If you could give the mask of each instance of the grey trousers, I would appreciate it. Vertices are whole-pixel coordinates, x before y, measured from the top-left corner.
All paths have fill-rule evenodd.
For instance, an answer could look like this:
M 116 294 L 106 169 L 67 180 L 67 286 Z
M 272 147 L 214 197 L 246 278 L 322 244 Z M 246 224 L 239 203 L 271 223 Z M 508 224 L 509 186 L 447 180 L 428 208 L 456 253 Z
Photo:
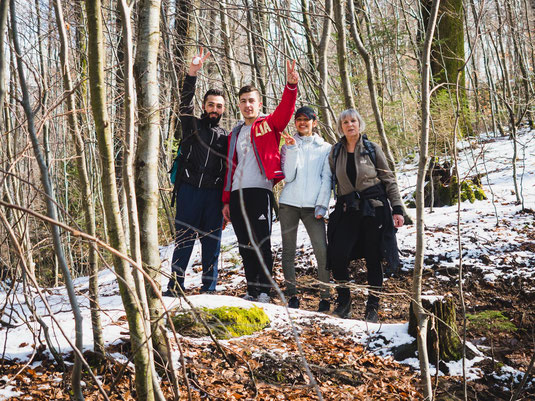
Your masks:
M 326 269 L 327 253 L 326 230 L 324 219 L 316 219 L 314 215 L 314 208 L 300 208 L 284 204 L 280 204 L 279 210 L 282 238 L 282 266 L 286 284 L 286 295 L 291 297 L 297 294 L 296 285 L 295 262 L 296 250 L 297 232 L 299 220 L 303 222 L 311 241 L 318 267 L 318 279 L 323 283 L 329 283 L 330 279 L 329 271 Z M 321 299 L 330 299 L 330 291 L 328 285 L 322 285 Z

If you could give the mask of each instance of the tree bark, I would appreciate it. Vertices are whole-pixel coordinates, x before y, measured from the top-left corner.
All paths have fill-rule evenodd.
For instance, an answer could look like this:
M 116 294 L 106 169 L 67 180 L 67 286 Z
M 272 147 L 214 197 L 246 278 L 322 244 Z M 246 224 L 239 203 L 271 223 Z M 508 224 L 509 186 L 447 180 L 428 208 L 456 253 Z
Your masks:
M 375 119 L 376 125 L 381 142 L 382 148 L 386 156 L 390 170 L 392 171 L 397 182 L 397 174 L 395 160 L 391 150 L 388 138 L 386 134 L 377 96 L 377 92 L 375 82 L 370 53 L 366 49 L 360 37 L 355 16 L 355 13 L 353 0 L 348 0 L 348 9 L 350 28 L 350 32 L 355 43 L 358 51 L 364 62 L 366 67 L 367 81 L 368 88 L 370 95 L 370 100 Z M 403 202 L 404 215 L 407 216 L 407 224 L 412 220 Z
M 157 285 L 156 289 L 151 286 L 146 288 L 151 321 L 156 323 L 152 328 L 153 344 L 158 351 L 159 355 L 165 356 L 165 342 L 158 324 L 162 315 L 162 310 L 159 298 L 161 275 L 161 264 L 159 252 L 158 231 L 158 206 L 159 202 L 158 169 L 160 137 L 159 131 L 160 127 L 158 65 L 158 54 L 160 39 L 159 23 L 160 19 L 160 0 L 142 0 L 139 4 L 139 10 L 137 50 L 134 67 L 138 106 L 138 141 L 135 160 L 135 187 L 140 236 L 141 256 L 145 272 Z
M 104 204 L 108 221 L 108 231 L 111 245 L 121 253 L 126 255 L 126 244 L 121 219 L 118 193 L 115 176 L 115 168 L 113 148 L 113 140 L 110 128 L 110 123 L 106 106 L 106 98 L 104 78 L 104 64 L 105 56 L 103 46 L 103 37 L 100 0 L 86 0 L 86 6 L 89 38 L 88 49 L 89 79 L 92 111 L 95 124 L 102 167 L 102 179 L 103 193 L 107 200 Z M 147 344 L 148 339 L 145 332 L 141 307 L 135 292 L 135 287 L 130 264 L 115 254 L 113 258 L 116 272 L 119 278 L 118 283 L 128 322 L 136 372 L 135 378 L 137 397 L 139 401 L 154 401 L 154 394 L 151 361 Z
M 306 34 L 306 38 L 307 49 L 306 53 L 308 61 L 307 67 L 313 74 L 314 68 L 317 64 L 316 57 L 314 38 L 312 32 L 311 23 L 309 14 L 308 1 L 306 0 L 301 0 L 301 9 L 303 17 L 303 25 L 305 29 Z
M 230 90 L 227 90 L 227 103 L 233 104 L 230 101 L 239 90 L 236 76 L 235 57 L 231 40 L 230 29 L 225 0 L 221 0 L 219 3 L 220 11 L 221 29 L 223 46 L 226 57 L 224 58 L 226 69 L 230 82 Z M 231 109 L 236 107 L 229 105 Z M 227 84 L 224 88 L 228 88 Z
M 58 221 L 56 205 L 56 199 L 45 160 L 42 153 L 35 129 L 34 118 L 34 114 L 30 102 L 30 98 L 25 76 L 21 50 L 18 38 L 17 21 L 17 14 L 15 8 L 15 0 L 10 0 L 11 26 L 12 39 L 16 57 L 18 74 L 23 98 L 22 103 L 27 120 L 28 130 L 37 162 L 41 173 L 41 180 L 46 196 L 47 214 L 53 220 Z M 68 294 L 70 304 L 72 308 L 75 321 L 75 346 L 83 353 L 83 321 L 82 316 L 75 293 L 74 286 L 70 272 L 66 262 L 65 256 L 61 242 L 59 228 L 55 225 L 50 226 L 56 256 L 64 277 L 66 289 Z M 75 399 L 79 401 L 84 400 L 81 388 L 81 373 L 82 363 L 79 356 L 75 351 L 75 360 L 73 369 L 71 382 Z
M 452 296 L 448 297 L 438 297 L 434 300 L 426 298 L 422 298 L 422 306 L 432 315 L 431 322 L 428 326 L 427 339 L 427 345 L 429 360 L 435 364 L 438 360 L 447 362 L 461 359 L 461 344 L 457 332 L 455 305 Z M 409 324 L 408 333 L 414 337 L 418 335 L 417 331 L 418 325 L 417 319 L 413 309 L 414 305 L 411 303 L 409 318 Z
M 338 35 L 337 38 L 337 52 L 339 71 L 345 107 L 346 109 L 355 108 L 355 104 L 352 91 L 352 86 L 349 77 L 347 62 L 346 30 L 345 27 L 345 0 L 333 0 L 334 16 L 335 23 Z
M 457 95 L 457 90 L 461 103 L 461 107 L 459 111 L 462 123 L 461 128 L 462 133 L 468 135 L 472 135 L 472 129 L 470 121 L 470 115 L 466 93 L 465 59 L 464 16 L 463 0 L 442 0 L 440 6 L 439 15 L 431 50 L 431 58 L 430 63 L 433 79 L 436 84 L 445 84 L 447 88 L 435 91 L 435 97 L 445 90 L 450 94 L 450 98 L 455 99 Z M 429 11 L 433 0 L 423 0 L 425 6 L 421 13 L 424 17 L 424 22 L 427 24 L 429 20 Z M 452 105 L 455 103 L 453 99 Z
M 0 66 L 0 129 L 3 124 L 3 109 L 4 101 L 6 90 L 6 85 L 5 81 L 6 77 L 6 68 L 5 45 L 4 38 L 7 26 L 7 19 L 9 4 L 9 0 L 0 0 Z
M 91 188 L 87 167 L 86 153 L 84 148 L 84 144 L 79 127 L 78 116 L 76 110 L 75 97 L 70 70 L 70 62 L 68 40 L 63 14 L 63 9 L 61 0 L 54 0 L 54 6 L 57 24 L 60 36 L 60 55 L 64 87 L 67 97 L 67 105 L 68 127 L 74 141 L 77 156 L 76 160 L 82 195 L 82 204 L 84 212 L 85 222 L 85 228 L 90 236 L 96 236 L 96 221 Z M 90 244 L 89 254 L 88 258 L 89 262 L 89 300 L 90 304 L 94 346 L 94 351 L 103 356 L 105 352 L 100 313 L 98 286 L 98 277 L 99 267 L 97 250 L 94 244 Z
M 332 111 L 329 104 L 328 95 L 328 81 L 329 77 L 328 70 L 328 50 L 332 27 L 331 16 L 332 18 L 332 0 L 325 0 L 325 16 L 323 19 L 323 27 L 318 52 L 318 67 L 320 82 L 319 95 L 320 119 L 325 128 L 325 131 L 328 135 L 329 142 L 334 143 L 338 140 L 336 130 L 332 131 L 333 127 L 333 120 L 331 115 Z
M 428 167 L 428 149 L 430 118 L 430 61 L 431 45 L 434 34 L 440 0 L 433 0 L 425 35 L 425 39 L 421 55 L 421 64 L 422 68 L 421 75 L 421 113 L 422 117 L 417 180 L 416 189 L 416 249 L 412 291 L 412 301 L 418 324 L 417 328 L 418 334 L 417 338 L 422 384 L 425 400 L 432 400 L 433 396 L 426 343 L 428 316 L 422 305 L 422 277 L 425 248 L 424 213 L 424 190 L 426 171 Z

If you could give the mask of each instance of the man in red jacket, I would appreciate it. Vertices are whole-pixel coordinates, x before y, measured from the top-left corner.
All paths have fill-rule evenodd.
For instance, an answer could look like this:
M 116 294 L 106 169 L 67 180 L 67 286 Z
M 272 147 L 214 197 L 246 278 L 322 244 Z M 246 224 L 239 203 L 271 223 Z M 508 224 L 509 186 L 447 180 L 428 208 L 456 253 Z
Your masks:
M 239 107 L 244 119 L 235 126 L 229 136 L 226 174 L 223 195 L 223 216 L 226 223 L 231 221 L 238 240 L 240 253 L 242 257 L 247 283 L 247 293 L 244 298 L 261 302 L 270 302 L 271 277 L 273 262 L 270 242 L 273 198 L 272 186 L 284 178 L 281 167 L 279 146 L 282 132 L 286 127 L 294 112 L 299 76 L 295 68 L 295 60 L 291 63 L 287 60 L 287 84 L 284 90 L 281 101 L 273 113 L 266 116 L 259 114 L 262 106 L 259 90 L 252 86 L 245 86 L 239 90 Z M 258 258 L 257 251 L 263 256 Z

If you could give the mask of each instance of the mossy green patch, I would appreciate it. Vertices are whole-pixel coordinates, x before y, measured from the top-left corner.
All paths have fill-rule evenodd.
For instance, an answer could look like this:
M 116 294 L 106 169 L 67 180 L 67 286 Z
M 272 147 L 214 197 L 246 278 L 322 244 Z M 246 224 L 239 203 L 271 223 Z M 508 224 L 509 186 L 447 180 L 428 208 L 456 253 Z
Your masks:
M 452 206 L 458 203 L 458 183 L 455 176 L 452 176 L 448 183 L 444 184 L 438 180 L 434 179 L 434 196 L 433 207 Z M 486 200 L 487 198 L 485 192 L 477 179 L 472 180 L 466 179 L 461 182 L 461 189 L 460 194 L 461 198 L 461 202 L 468 201 L 473 203 L 477 200 Z M 425 195 L 425 206 L 429 207 L 431 202 L 430 195 L 430 187 L 431 183 L 427 182 L 424 189 Z M 412 208 L 416 207 L 414 199 L 416 195 L 415 191 L 412 198 L 407 204 L 408 207 Z
M 467 314 L 466 316 L 473 327 L 480 329 L 494 333 L 506 332 L 505 333 L 518 331 L 518 329 L 501 311 L 493 310 L 486 310 L 480 312 L 476 314 Z
M 181 312 L 172 315 L 171 318 L 176 331 L 185 336 L 198 337 L 208 336 L 208 332 L 202 323 L 197 319 L 196 315 L 203 319 L 217 339 L 226 339 L 245 335 L 249 335 L 261 330 L 269 325 L 270 321 L 264 310 L 255 306 L 247 308 L 225 306 L 216 308 L 199 308 L 195 310 L 196 316 L 192 311 Z

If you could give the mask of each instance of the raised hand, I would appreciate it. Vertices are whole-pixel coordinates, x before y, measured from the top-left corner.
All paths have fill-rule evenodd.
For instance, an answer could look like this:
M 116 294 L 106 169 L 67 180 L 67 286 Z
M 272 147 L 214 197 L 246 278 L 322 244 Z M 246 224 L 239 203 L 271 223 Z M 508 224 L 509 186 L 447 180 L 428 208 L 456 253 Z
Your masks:
M 281 134 L 287 146 L 292 146 L 296 144 L 296 142 L 295 138 L 286 131 L 283 131 Z
M 209 57 L 211 53 L 208 50 L 206 54 L 204 54 L 204 49 L 202 46 L 200 49 L 200 53 L 196 56 L 193 57 L 192 61 L 189 66 L 188 75 L 192 76 L 196 76 L 198 72 L 202 67 L 205 60 Z
M 290 63 L 290 60 L 287 60 L 286 67 L 287 65 L 287 82 L 290 84 L 297 84 L 299 80 L 299 75 L 295 68 L 296 64 L 296 60 L 292 60 L 292 63 Z

